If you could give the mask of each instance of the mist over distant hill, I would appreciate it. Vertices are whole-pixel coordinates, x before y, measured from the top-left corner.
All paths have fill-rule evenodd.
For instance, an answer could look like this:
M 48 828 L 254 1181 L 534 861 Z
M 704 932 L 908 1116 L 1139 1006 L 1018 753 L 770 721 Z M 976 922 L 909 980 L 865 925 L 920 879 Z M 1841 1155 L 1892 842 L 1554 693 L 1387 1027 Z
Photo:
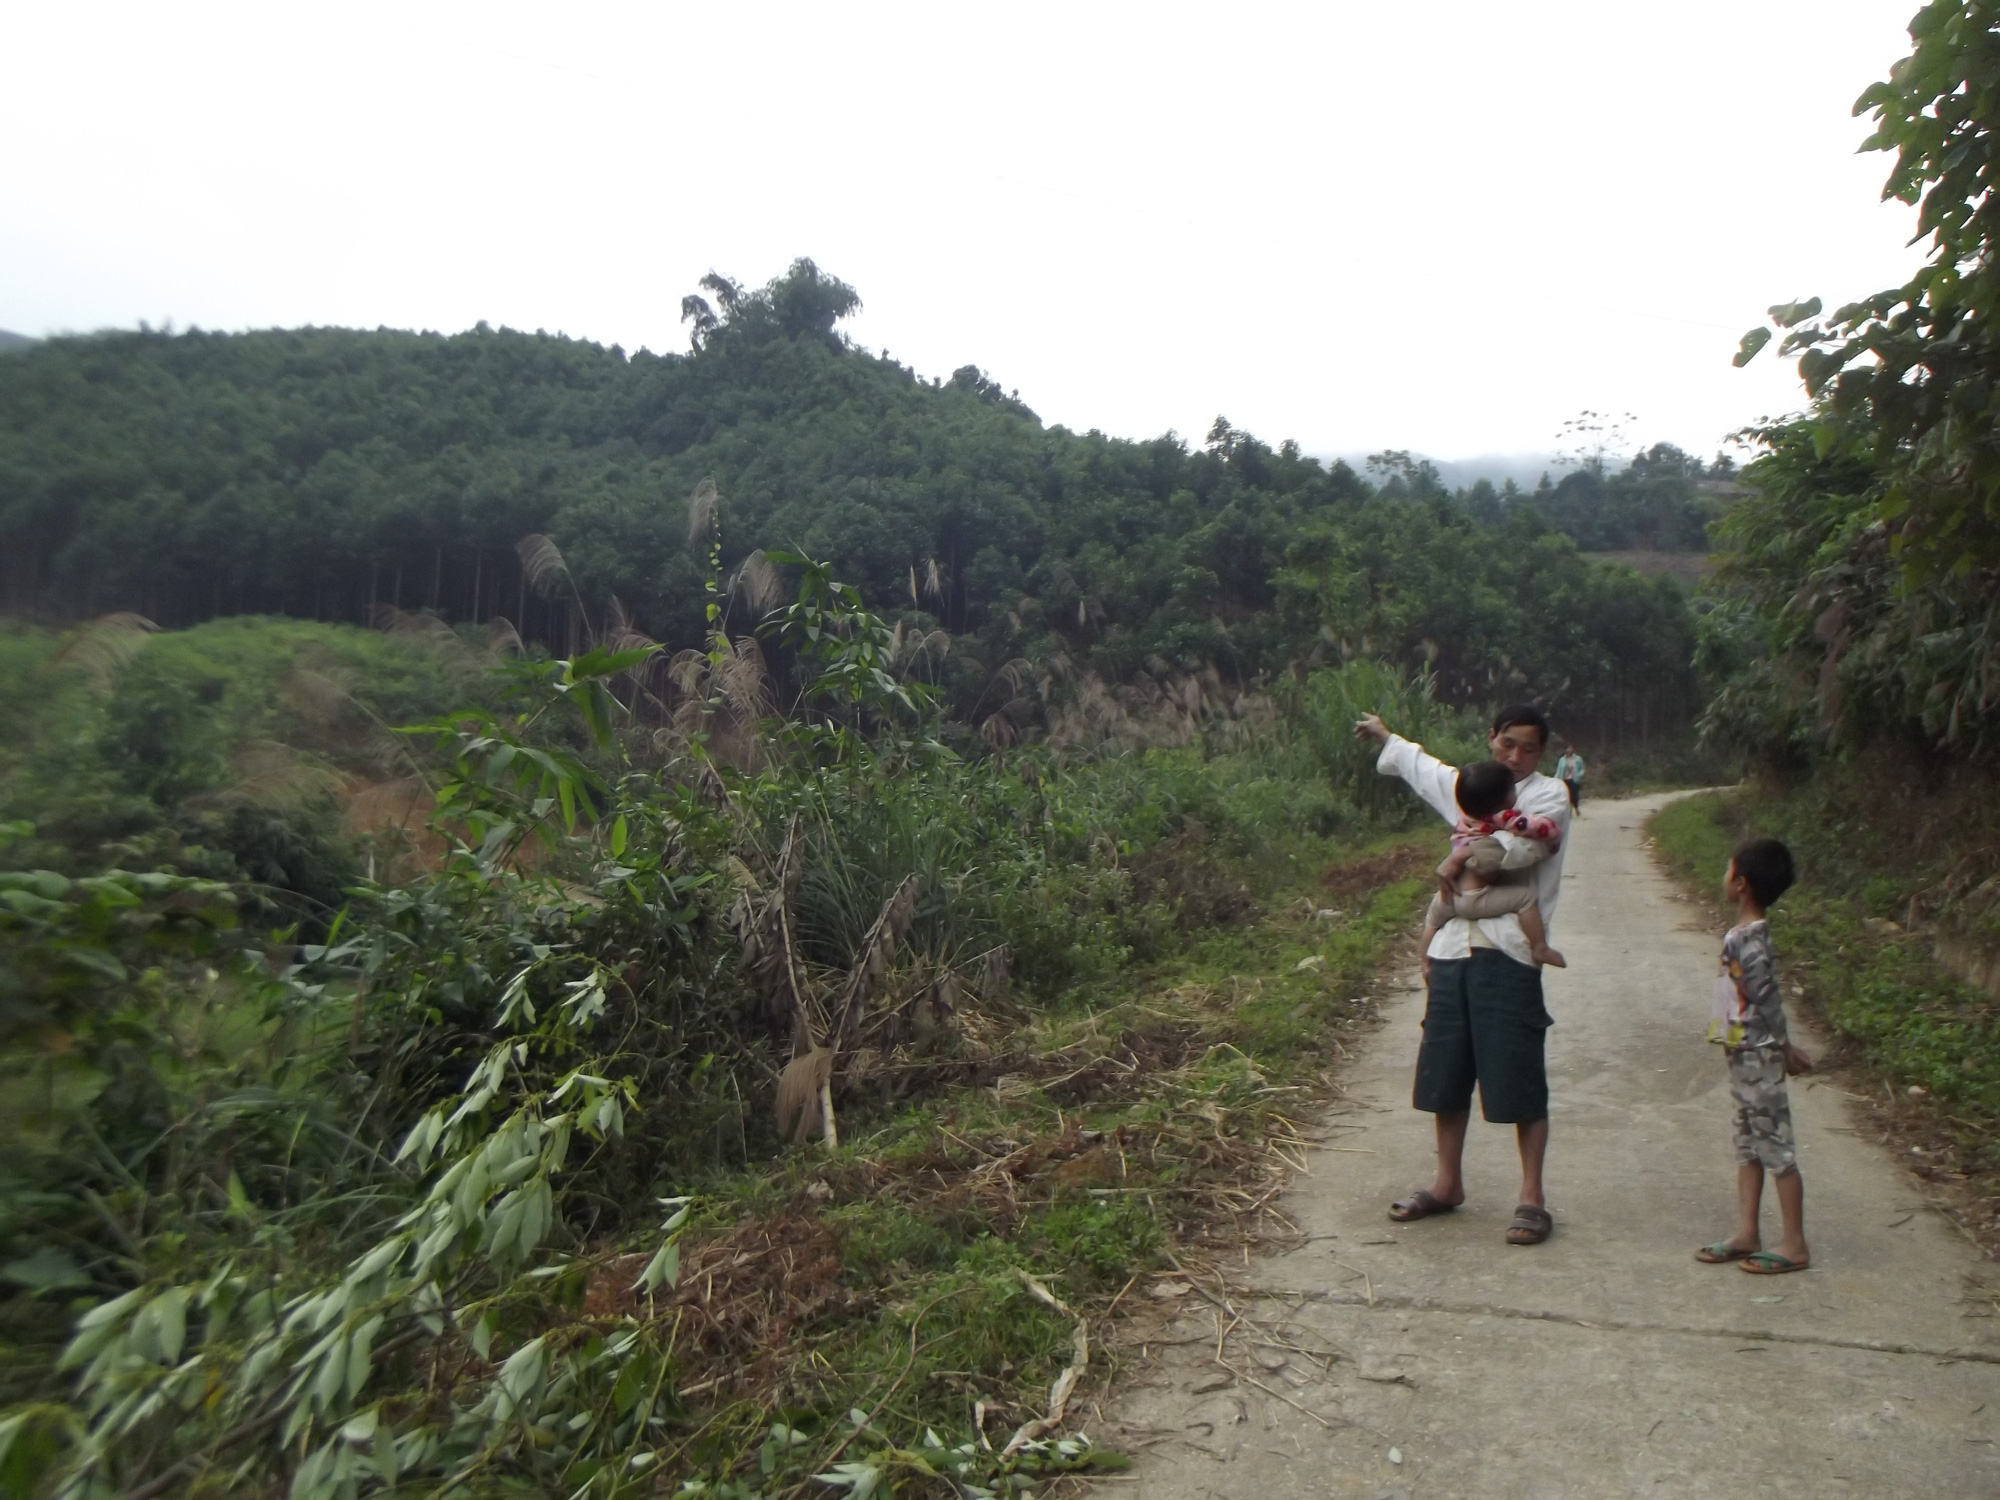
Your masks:
M 31 337 L 0 329 L 0 354 L 26 349 L 39 341 Z
M 1483 478 L 1500 487 L 1510 479 L 1523 489 L 1534 489 L 1545 472 L 1554 483 L 1576 465 L 1553 452 L 1523 452 L 1519 453 L 1481 455 L 1459 460 L 1441 460 L 1414 452 L 1411 457 L 1431 463 L 1437 470 L 1442 484 L 1451 491 L 1466 488 Z M 1323 455 L 1327 462 L 1344 461 L 1358 473 L 1367 473 L 1369 455 L 1366 451 Z

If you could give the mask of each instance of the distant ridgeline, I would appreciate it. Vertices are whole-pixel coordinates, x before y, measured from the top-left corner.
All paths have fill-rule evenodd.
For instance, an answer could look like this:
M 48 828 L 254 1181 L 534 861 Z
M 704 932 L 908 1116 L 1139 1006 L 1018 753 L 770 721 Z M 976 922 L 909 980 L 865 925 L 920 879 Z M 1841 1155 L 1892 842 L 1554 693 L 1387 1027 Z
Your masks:
M 931 383 L 836 332 L 858 296 L 803 260 L 761 291 L 711 277 L 682 307 L 694 330 L 690 353 L 659 355 L 483 326 L 459 336 L 331 329 L 225 334 L 126 333 L 45 340 L 0 360 L 0 610 L 53 623 L 129 609 L 171 628 L 222 614 L 271 613 L 367 624 L 387 605 L 466 623 L 505 615 L 527 639 L 563 651 L 573 640 L 572 604 L 529 587 L 515 545 L 532 532 L 556 541 L 590 613 L 618 602 L 638 629 L 677 646 L 700 641 L 706 548 L 689 546 L 688 496 L 705 476 L 720 486 L 724 566 L 734 570 L 752 549 L 792 548 L 830 560 L 875 608 L 956 637 L 944 685 L 966 710 L 1006 661 L 1057 662 L 1119 682 L 1208 670 L 1237 683 L 1361 651 L 1434 668 L 1446 696 L 1478 703 L 1532 692 L 1612 732 L 1688 722 L 1697 706 L 1691 613 L 1677 584 L 1593 565 L 1583 547 L 1700 548 L 1706 509 L 1697 461 L 1660 447 L 1617 476 L 1590 469 L 1536 493 L 1445 492 L 1425 465 L 1385 454 L 1379 484 L 1216 422 L 1199 450 L 1173 435 L 1138 443 L 1051 427 L 972 365 Z

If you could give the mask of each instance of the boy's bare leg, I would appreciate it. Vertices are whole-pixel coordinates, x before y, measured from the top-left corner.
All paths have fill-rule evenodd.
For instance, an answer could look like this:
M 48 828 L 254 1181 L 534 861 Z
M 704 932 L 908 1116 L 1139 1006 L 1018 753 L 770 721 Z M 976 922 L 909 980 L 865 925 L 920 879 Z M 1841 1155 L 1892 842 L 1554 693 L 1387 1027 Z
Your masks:
M 1562 954 L 1549 946 L 1546 940 L 1546 931 L 1538 904 L 1531 903 L 1522 908 L 1518 914 L 1519 925 L 1530 946 L 1532 956 L 1538 964 L 1566 969 L 1566 961 Z
M 1462 1174 L 1462 1156 L 1469 1125 L 1470 1110 L 1436 1114 L 1434 1118 L 1437 1147 L 1437 1172 L 1429 1192 L 1440 1203 L 1454 1205 L 1463 1203 L 1465 1196 Z
M 1789 1260 L 1804 1262 L 1809 1259 L 1809 1250 L 1803 1232 L 1803 1191 L 1802 1176 L 1797 1167 L 1793 1167 L 1775 1175 L 1773 1186 L 1781 1210 L 1782 1234 L 1777 1252 Z
M 1743 1252 L 1755 1252 L 1761 1248 L 1760 1208 L 1765 1172 L 1760 1162 L 1753 1160 L 1739 1164 L 1738 1183 L 1739 1220 L 1736 1232 L 1726 1242 L 1732 1249 Z

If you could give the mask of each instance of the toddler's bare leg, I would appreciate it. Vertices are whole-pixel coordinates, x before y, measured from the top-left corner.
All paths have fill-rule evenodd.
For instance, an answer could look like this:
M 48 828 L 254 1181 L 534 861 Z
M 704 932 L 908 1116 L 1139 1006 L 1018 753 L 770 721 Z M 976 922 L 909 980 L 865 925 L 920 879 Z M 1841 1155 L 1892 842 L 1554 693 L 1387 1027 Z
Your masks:
M 1455 895 L 1451 904 L 1452 912 L 1459 917 L 1471 920 L 1487 919 L 1522 911 L 1534 902 L 1533 889 L 1522 881 L 1508 881 L 1489 884 L 1477 890 L 1465 890 Z
M 1545 928 L 1538 904 L 1530 903 L 1519 911 L 1519 921 L 1523 934 L 1527 939 L 1536 962 L 1543 965 L 1566 969 L 1566 961 L 1562 954 L 1548 945 Z

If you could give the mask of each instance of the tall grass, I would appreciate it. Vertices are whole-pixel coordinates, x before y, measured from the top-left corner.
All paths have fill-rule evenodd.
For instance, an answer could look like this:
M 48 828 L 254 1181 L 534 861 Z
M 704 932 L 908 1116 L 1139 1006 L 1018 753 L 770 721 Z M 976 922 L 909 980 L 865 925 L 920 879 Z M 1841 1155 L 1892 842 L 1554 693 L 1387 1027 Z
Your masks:
M 1397 782 L 1377 773 L 1378 746 L 1356 739 L 1353 726 L 1366 714 L 1377 714 L 1392 732 L 1417 742 L 1448 763 L 1462 763 L 1484 753 L 1486 737 L 1481 719 L 1469 710 L 1451 708 L 1436 699 L 1433 680 L 1427 672 L 1408 674 L 1392 663 L 1361 657 L 1339 666 L 1314 672 L 1296 687 L 1290 719 L 1299 742 L 1311 752 L 1335 793 L 1371 821 L 1394 824 L 1415 817 L 1418 810 Z
M 49 639 L 0 654 L 0 673 L 63 685 L 6 766 L 6 811 L 26 812 L 0 860 L 17 983 L 49 1012 L 0 1012 L 0 1060 L 22 1076 L 92 1069 L 88 1087 L 43 1109 L 38 1148 L 0 1171 L 0 1264 L 36 1316 L 0 1333 L 0 1370 L 16 1395 L 43 1388 L 77 1293 L 99 1302 L 83 1343 L 82 1401 L 0 1413 L 0 1440 L 33 1442 L 36 1464 L 121 1493 L 164 1474 L 197 1487 L 222 1478 L 333 1500 L 357 1463 L 440 1480 L 467 1464 L 535 1493 L 578 1493 L 576 1475 L 661 1459 L 660 1427 L 697 1434 L 707 1420 L 618 1396 L 667 1386 L 679 1359 L 668 1322 L 630 1292 L 643 1251 L 648 1295 L 670 1291 L 672 1256 L 653 1204 L 732 1164 L 767 1172 L 783 1147 L 763 1120 L 801 1010 L 819 1016 L 843 1124 L 878 1125 L 913 1091 L 1017 1061 L 1048 1025 L 1084 1026 L 1064 1078 L 1108 1046 L 1089 1021 L 1134 972 L 1255 919 L 1255 861 L 1309 887 L 1331 831 L 1390 821 L 1403 810 L 1350 728 L 1369 709 L 1447 754 L 1477 743 L 1477 725 L 1436 705 L 1428 681 L 1360 662 L 1302 683 L 1291 727 L 1231 733 L 1220 753 L 1199 744 L 1092 755 L 1033 745 L 966 761 L 922 731 L 827 735 L 769 722 L 770 754 L 754 769 L 729 770 L 695 738 L 663 752 L 640 720 L 580 707 L 611 662 L 520 660 L 507 669 L 513 713 L 456 704 L 406 743 L 434 787 L 433 857 L 403 880 L 350 878 L 345 912 L 317 937 L 271 922 L 240 852 L 217 880 L 188 883 L 219 787 L 263 785 L 261 812 L 295 830 L 322 816 L 333 771 L 364 777 L 382 717 L 455 689 L 499 699 L 421 630 L 379 635 L 232 623 L 145 642 L 107 677 L 62 666 Z M 1106 1294 L 1154 1255 L 1164 1228 L 1145 1202 L 1089 1202 L 1062 1179 L 1063 1196 L 1005 1234 L 975 1216 L 933 1257 L 953 1281 L 992 1283 L 994 1336 L 946 1358 L 984 1380 L 1002 1365 L 1046 1390 L 1063 1327 L 1023 1333 L 1016 1270 L 1054 1266 Z M 1358 973 L 1411 903 L 1403 889 L 1361 924 L 1337 970 L 1279 964 L 1276 987 L 1215 1035 L 1305 1053 L 1325 1008 L 1350 1002 L 1326 975 Z M 780 1214 L 816 1243 L 855 1242 L 824 1274 L 843 1298 L 906 1277 L 923 1239 L 817 1217 L 794 1201 Z M 97 881 L 105 852 L 76 843 L 75 797 L 102 783 L 153 818 L 155 844 L 122 843 L 132 873 Z M 749 894 L 791 909 L 781 966 L 796 1005 L 774 1005 Z M 1164 1057 L 1199 1092 L 1204 1066 L 1177 1025 L 1151 1035 L 1135 1012 L 1130 1068 Z M 824 1440 L 862 1393 L 837 1369 L 811 1422 Z M 1018 1107 L 1020 1079 L 966 1095 L 972 1114 Z M 914 899 L 900 942 L 882 941 L 890 892 Z M 855 1347 L 891 1326 L 864 1307 L 845 1326 Z M 25 867 L 50 847 L 90 879 Z M 915 1359 L 899 1320 L 884 1358 Z M 301 669 L 339 692 L 298 692 Z M 711 1457 L 672 1450 L 683 1474 Z

